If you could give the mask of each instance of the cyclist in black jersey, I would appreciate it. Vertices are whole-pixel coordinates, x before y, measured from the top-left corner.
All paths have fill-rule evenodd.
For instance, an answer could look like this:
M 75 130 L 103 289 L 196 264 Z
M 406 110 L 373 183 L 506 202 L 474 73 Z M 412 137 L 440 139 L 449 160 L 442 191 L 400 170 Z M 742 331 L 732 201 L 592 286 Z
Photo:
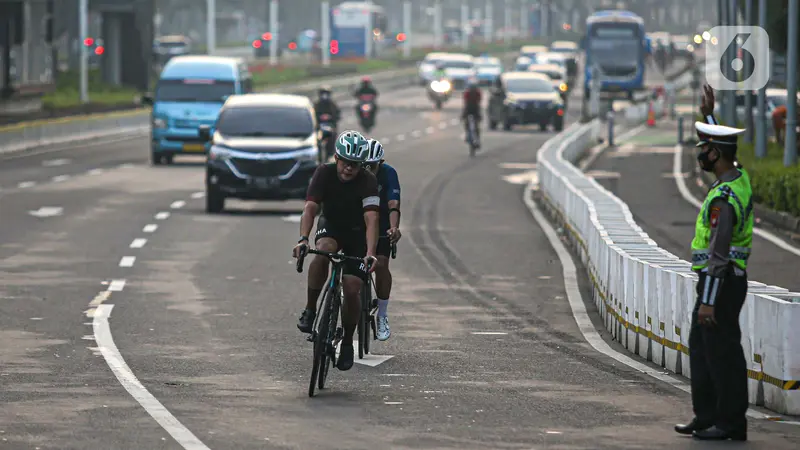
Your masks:
M 349 256 L 364 257 L 364 264 L 346 262 L 343 279 L 344 301 L 342 312 L 344 331 L 337 368 L 341 370 L 350 370 L 354 361 L 353 336 L 358 323 L 361 308 L 360 291 L 364 281 L 370 272 L 375 271 L 376 251 L 379 234 L 379 211 L 380 201 L 376 176 L 362 168 L 368 153 L 368 144 L 366 138 L 356 131 L 345 131 L 337 139 L 334 163 L 320 165 L 311 180 L 300 224 L 301 237 L 292 252 L 295 258 L 307 252 L 309 236 L 317 213 L 322 204 L 322 215 L 318 221 L 315 239 L 315 248 L 333 253 L 341 249 Z M 317 301 L 327 279 L 329 259 L 316 254 L 309 266 L 307 304 L 301 314 L 297 325 L 301 332 L 311 333 L 317 309 Z

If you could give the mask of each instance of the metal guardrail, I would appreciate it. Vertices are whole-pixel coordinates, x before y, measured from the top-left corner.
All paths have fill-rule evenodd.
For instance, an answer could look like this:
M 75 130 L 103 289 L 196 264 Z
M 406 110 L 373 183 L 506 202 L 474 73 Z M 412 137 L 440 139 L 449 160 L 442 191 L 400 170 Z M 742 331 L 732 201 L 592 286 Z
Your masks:
M 588 272 L 593 286 L 593 298 L 606 327 L 614 338 L 630 351 L 676 374 L 691 377 L 688 347 L 691 313 L 695 303 L 697 276 L 691 269 L 691 264 L 661 248 L 635 222 L 628 206 L 593 179 L 586 176 L 575 164 L 595 142 L 602 124 L 596 119 L 586 124 L 575 124 L 547 142 L 537 153 L 538 192 L 546 207 L 567 232 Z M 748 367 L 750 402 L 784 414 L 800 414 L 800 333 L 796 325 L 800 322 L 800 294 L 749 280 L 747 300 L 740 316 L 742 340 Z

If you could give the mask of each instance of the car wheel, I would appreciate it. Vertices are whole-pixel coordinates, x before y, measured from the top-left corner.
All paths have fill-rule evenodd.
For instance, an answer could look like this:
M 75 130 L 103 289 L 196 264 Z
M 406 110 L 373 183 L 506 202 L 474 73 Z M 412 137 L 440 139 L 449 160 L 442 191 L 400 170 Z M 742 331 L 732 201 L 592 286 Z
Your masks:
M 541 132 L 545 132 L 547 129 L 548 124 L 546 123 L 541 123 L 539 124 Z
M 225 198 L 223 194 L 217 190 L 211 187 L 207 187 L 206 192 L 206 213 L 221 213 L 224 209 Z
M 169 154 L 164 156 L 165 163 L 168 165 L 172 165 L 174 161 L 174 156 L 173 154 Z
M 151 161 L 152 165 L 161 165 L 162 163 L 162 157 L 159 153 L 155 152 L 151 152 Z
M 505 131 L 509 131 L 512 129 L 512 125 L 509 121 L 505 121 L 503 125 L 503 127 Z
M 497 121 L 491 120 L 489 120 L 488 123 L 488 128 L 491 130 L 495 130 L 497 127 Z

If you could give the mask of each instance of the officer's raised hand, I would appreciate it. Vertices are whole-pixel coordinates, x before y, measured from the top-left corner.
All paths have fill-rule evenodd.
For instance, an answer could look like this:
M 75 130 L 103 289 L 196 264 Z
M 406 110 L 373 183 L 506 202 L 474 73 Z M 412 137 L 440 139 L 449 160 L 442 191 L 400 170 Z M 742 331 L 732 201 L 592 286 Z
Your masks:
M 698 310 L 698 324 L 703 325 L 707 325 L 716 324 L 716 321 L 714 317 L 714 306 L 702 304 Z
M 708 116 L 713 114 L 714 107 L 715 101 L 713 89 L 710 85 L 706 84 L 703 87 L 703 94 L 700 106 L 700 110 L 704 117 L 704 118 Z

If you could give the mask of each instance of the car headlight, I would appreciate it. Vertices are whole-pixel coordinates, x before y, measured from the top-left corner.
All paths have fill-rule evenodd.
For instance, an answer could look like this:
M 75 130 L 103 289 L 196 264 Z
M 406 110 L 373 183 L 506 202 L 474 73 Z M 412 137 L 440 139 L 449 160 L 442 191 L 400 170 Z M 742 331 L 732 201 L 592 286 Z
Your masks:
M 231 155 L 231 150 L 217 145 L 212 145 L 209 151 L 208 156 L 209 160 L 218 160 L 222 161 L 230 159 Z
M 167 123 L 165 119 L 161 118 L 153 118 L 152 123 L 152 127 L 160 129 L 167 128 Z
M 565 83 L 561 83 L 559 86 L 559 90 L 562 92 L 566 92 L 568 88 L 568 85 Z

